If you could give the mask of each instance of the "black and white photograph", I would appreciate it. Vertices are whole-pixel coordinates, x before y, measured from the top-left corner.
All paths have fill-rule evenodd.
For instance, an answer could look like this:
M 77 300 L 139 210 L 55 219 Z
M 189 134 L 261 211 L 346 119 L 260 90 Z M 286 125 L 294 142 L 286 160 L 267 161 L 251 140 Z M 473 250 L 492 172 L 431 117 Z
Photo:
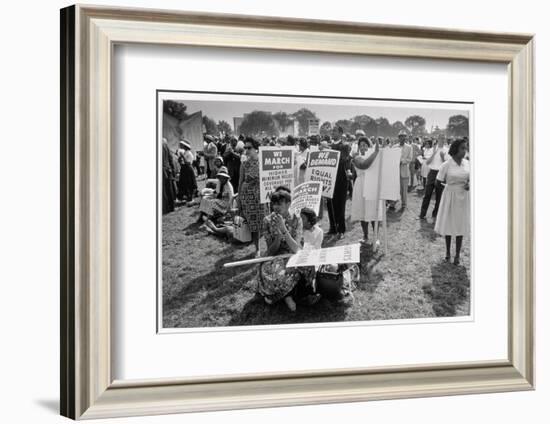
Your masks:
M 471 132 L 473 104 L 412 99 L 380 99 L 292 96 L 280 94 L 223 93 L 157 90 L 157 163 L 158 257 L 157 275 L 159 330 L 226 328 L 306 324 L 400 322 L 404 320 L 467 318 L 471 315 L 471 192 L 475 186 L 471 173 L 474 141 Z

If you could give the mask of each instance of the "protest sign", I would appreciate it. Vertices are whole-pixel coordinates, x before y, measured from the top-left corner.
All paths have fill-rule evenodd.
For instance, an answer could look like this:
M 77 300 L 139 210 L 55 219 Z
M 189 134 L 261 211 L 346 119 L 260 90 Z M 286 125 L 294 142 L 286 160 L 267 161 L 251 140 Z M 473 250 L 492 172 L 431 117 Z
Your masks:
M 364 175 L 363 195 L 366 200 L 398 200 L 400 197 L 400 167 L 401 149 L 395 148 L 382 148 L 369 168 L 365 170 Z
M 312 250 L 300 250 L 294 255 L 290 257 L 286 265 L 286 268 L 308 266 L 315 266 L 329 264 L 360 263 L 360 247 L 359 242 L 355 244 L 338 246 Z
M 340 155 L 340 151 L 330 150 L 324 150 L 322 151 L 310 151 L 307 161 L 307 166 L 305 176 L 305 181 L 320 181 L 323 185 L 322 197 L 332 198 L 334 190 Z
M 310 136 L 315 135 L 319 135 L 320 131 L 320 120 L 318 119 L 308 119 L 308 135 Z
M 290 146 L 282 147 L 260 147 L 259 152 L 260 174 L 260 195 L 261 203 L 269 203 L 271 194 L 277 186 L 285 186 L 292 190 L 294 186 L 294 147 Z
M 321 199 L 322 187 L 322 183 L 317 181 L 309 181 L 299 185 L 293 190 L 292 197 L 292 202 L 288 211 L 291 213 L 299 214 L 302 209 L 306 207 L 314 210 L 316 214 L 319 214 L 319 208 Z
M 185 120 L 180 123 L 179 127 L 181 130 L 181 137 L 189 141 L 191 145 L 191 149 L 195 151 L 202 151 L 204 147 L 203 136 L 202 111 L 200 111 L 191 115 Z

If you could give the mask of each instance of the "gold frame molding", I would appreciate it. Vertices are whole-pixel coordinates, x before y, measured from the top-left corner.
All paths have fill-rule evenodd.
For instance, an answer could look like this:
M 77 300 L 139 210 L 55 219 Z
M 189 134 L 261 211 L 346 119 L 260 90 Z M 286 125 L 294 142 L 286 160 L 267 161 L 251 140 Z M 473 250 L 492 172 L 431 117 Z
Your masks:
M 532 35 L 459 31 L 440 29 L 264 17 L 86 6 L 76 5 L 61 10 L 61 392 L 61 414 L 71 418 L 80 419 L 230 409 L 298 405 L 411 397 L 527 390 L 534 389 L 534 80 Z M 509 83 L 509 178 L 509 240 L 508 245 L 509 303 L 509 360 L 369 369 L 355 369 L 194 379 L 176 379 L 126 382 L 114 380 L 111 373 L 111 220 L 111 78 L 113 45 L 126 43 L 228 47 L 493 62 L 507 63 Z

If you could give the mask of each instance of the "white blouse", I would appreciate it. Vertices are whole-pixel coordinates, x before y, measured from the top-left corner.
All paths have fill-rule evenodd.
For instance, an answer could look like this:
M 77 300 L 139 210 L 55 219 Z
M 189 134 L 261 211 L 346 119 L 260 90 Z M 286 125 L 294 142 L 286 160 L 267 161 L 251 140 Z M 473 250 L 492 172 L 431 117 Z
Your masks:
M 460 166 L 454 159 L 451 158 L 444 162 L 441 166 L 439 171 L 437 175 L 437 180 L 444 182 L 448 185 L 463 185 L 469 181 L 470 177 L 470 170 L 469 161 L 466 159 L 462 159 Z
M 322 245 L 323 239 L 324 234 L 322 229 L 316 224 L 309 230 L 303 229 L 303 237 L 304 241 L 303 250 L 311 250 L 320 249 Z

